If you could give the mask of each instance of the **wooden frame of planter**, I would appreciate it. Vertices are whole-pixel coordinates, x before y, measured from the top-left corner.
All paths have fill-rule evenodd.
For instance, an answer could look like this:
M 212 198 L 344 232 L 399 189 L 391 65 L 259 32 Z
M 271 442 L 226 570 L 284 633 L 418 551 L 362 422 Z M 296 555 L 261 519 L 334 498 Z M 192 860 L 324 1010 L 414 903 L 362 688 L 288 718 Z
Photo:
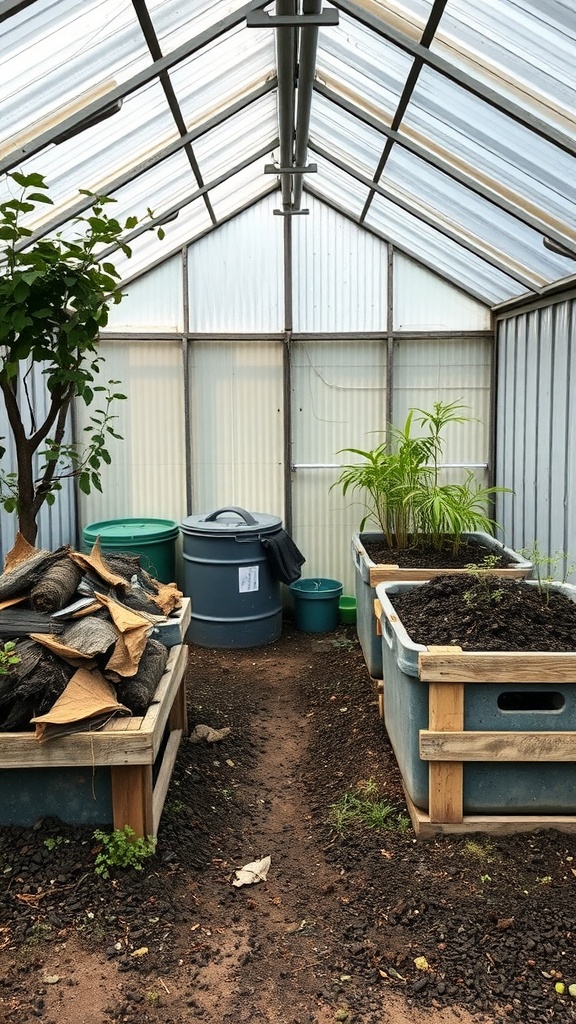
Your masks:
M 373 563 L 364 546 L 364 542 L 384 542 L 382 532 L 365 532 L 352 535 L 351 552 L 355 567 L 355 585 L 357 604 L 357 633 L 370 676 L 375 682 L 377 689 L 382 677 L 382 652 L 377 620 L 374 614 L 374 601 L 376 597 L 376 588 L 380 583 L 395 582 L 426 581 L 440 575 L 463 573 L 463 569 L 422 567 L 404 568 L 392 563 Z M 462 540 L 478 545 L 483 554 L 506 555 L 513 564 L 506 568 L 490 570 L 490 574 L 512 579 L 528 578 L 533 570 L 533 564 L 485 532 L 463 533 Z
M 66 735 L 44 742 L 37 741 L 33 732 L 8 732 L 0 734 L 0 779 L 13 780 L 15 770 L 87 769 L 90 773 L 100 766 L 109 772 L 112 808 L 112 821 L 114 829 L 122 829 L 128 824 L 138 837 L 156 836 L 181 737 L 188 735 L 185 671 L 188 659 L 188 647 L 180 642 L 170 647 L 166 669 L 158 685 L 152 702 L 143 716 L 115 717 L 103 729 Z M 175 621 L 180 641 L 184 635 L 190 620 L 190 599 L 185 599 L 181 611 L 169 627 L 171 640 L 178 639 L 173 630 Z
M 576 760 L 576 728 L 564 731 L 532 730 L 474 729 L 465 727 L 465 708 L 472 688 L 516 685 L 528 688 L 539 686 L 557 689 L 568 687 L 576 699 L 576 652 L 466 652 L 456 646 L 412 646 L 410 656 L 417 655 L 418 681 L 427 687 L 427 728 L 418 728 L 418 756 L 428 764 L 428 809 L 424 810 L 415 804 L 401 764 L 399 764 L 408 809 L 416 835 L 426 837 L 442 833 L 456 834 L 474 832 L 502 834 L 549 828 L 576 834 L 576 795 L 573 800 L 574 813 L 464 813 L 464 765 L 474 763 L 503 766 L 517 762 L 540 764 L 574 764 Z M 379 597 L 374 605 L 380 624 L 384 616 L 398 627 L 398 617 L 384 608 Z M 384 681 L 382 698 L 385 702 L 386 685 Z M 406 757 L 405 749 L 400 755 Z
M 421 652 L 418 659 L 420 680 L 429 684 L 429 729 L 419 731 L 420 758 L 429 762 L 429 811 L 426 815 L 409 801 L 408 806 L 416 833 L 421 835 L 449 832 L 481 831 L 495 833 L 526 831 L 546 827 L 576 833 L 576 815 L 463 815 L 463 771 L 465 762 L 576 762 L 576 731 L 554 732 L 464 730 L 464 712 L 467 683 L 499 682 L 506 684 L 576 684 L 576 653 L 464 652 L 458 647 L 430 647 L 427 652 Z

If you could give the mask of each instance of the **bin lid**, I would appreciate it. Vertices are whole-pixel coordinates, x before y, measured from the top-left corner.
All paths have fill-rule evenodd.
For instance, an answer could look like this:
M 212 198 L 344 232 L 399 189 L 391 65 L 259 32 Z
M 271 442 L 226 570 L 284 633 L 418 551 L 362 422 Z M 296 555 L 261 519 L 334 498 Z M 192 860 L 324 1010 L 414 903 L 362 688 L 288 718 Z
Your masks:
M 222 536 L 240 534 L 265 534 L 277 532 L 282 526 L 282 519 L 273 515 L 259 512 L 251 513 L 239 507 L 233 506 L 228 506 L 216 510 L 210 513 L 204 513 L 188 517 L 182 521 L 181 526 L 182 532 L 188 534 L 208 534 L 214 536 Z
M 155 541 L 162 539 L 171 539 L 178 536 L 178 525 L 175 521 L 167 519 L 143 518 L 127 518 L 123 519 L 96 522 L 84 527 L 83 534 L 83 540 L 91 540 L 99 536 L 104 540 L 111 542 Z

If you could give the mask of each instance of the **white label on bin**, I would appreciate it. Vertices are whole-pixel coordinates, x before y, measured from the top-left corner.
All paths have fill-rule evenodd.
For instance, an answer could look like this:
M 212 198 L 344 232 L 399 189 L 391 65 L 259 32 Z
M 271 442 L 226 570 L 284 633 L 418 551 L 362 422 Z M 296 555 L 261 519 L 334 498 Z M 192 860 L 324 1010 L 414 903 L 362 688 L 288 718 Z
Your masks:
M 259 590 L 259 568 L 258 564 L 253 566 L 239 567 L 239 593 L 245 593 L 254 592 Z

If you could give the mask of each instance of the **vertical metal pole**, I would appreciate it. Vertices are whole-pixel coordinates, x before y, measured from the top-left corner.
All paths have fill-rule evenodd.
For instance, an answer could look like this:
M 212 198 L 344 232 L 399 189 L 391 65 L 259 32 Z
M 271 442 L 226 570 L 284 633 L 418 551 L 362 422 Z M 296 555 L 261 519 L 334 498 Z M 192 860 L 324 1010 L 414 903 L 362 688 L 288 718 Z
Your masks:
M 283 376 L 284 428 L 284 512 L 285 528 L 287 532 L 291 534 L 293 523 L 292 481 L 292 396 L 291 373 L 291 338 L 293 327 L 293 289 L 292 266 L 292 217 L 282 217 L 284 228 L 283 238 L 284 248 L 284 257 L 283 261 L 284 277 L 284 313 L 285 335 L 283 346 Z
M 190 369 L 189 348 L 193 343 L 186 336 L 190 329 L 189 316 L 188 252 L 185 246 L 182 250 L 182 263 L 181 267 L 183 296 L 183 322 L 182 353 L 183 384 L 184 392 L 184 420 L 185 442 L 185 480 L 187 517 L 193 513 L 192 462 L 192 449 L 190 399 Z
M 392 244 L 388 242 L 387 249 L 387 322 L 386 326 L 387 336 L 386 392 L 385 415 L 385 423 L 393 423 L 394 409 L 393 391 L 394 385 L 394 340 L 393 336 L 394 322 L 394 252 Z

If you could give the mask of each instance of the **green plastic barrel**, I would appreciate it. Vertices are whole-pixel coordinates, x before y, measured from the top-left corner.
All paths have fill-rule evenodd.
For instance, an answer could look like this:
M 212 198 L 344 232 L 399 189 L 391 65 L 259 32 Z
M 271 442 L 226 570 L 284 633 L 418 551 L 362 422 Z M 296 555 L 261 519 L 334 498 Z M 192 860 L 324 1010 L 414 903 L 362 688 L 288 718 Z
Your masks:
M 297 628 L 302 631 L 317 633 L 328 632 L 336 629 L 339 622 L 339 601 L 342 594 L 343 584 L 333 579 L 321 578 L 304 578 L 290 584 L 290 590 L 294 599 L 294 609 Z
M 152 577 L 163 583 L 170 583 L 176 581 L 175 562 L 175 545 L 180 531 L 177 523 L 169 519 L 133 518 L 96 522 L 85 527 L 83 531 L 84 550 L 89 552 L 99 537 L 102 551 L 117 554 L 130 554 L 140 556 L 140 564 Z

